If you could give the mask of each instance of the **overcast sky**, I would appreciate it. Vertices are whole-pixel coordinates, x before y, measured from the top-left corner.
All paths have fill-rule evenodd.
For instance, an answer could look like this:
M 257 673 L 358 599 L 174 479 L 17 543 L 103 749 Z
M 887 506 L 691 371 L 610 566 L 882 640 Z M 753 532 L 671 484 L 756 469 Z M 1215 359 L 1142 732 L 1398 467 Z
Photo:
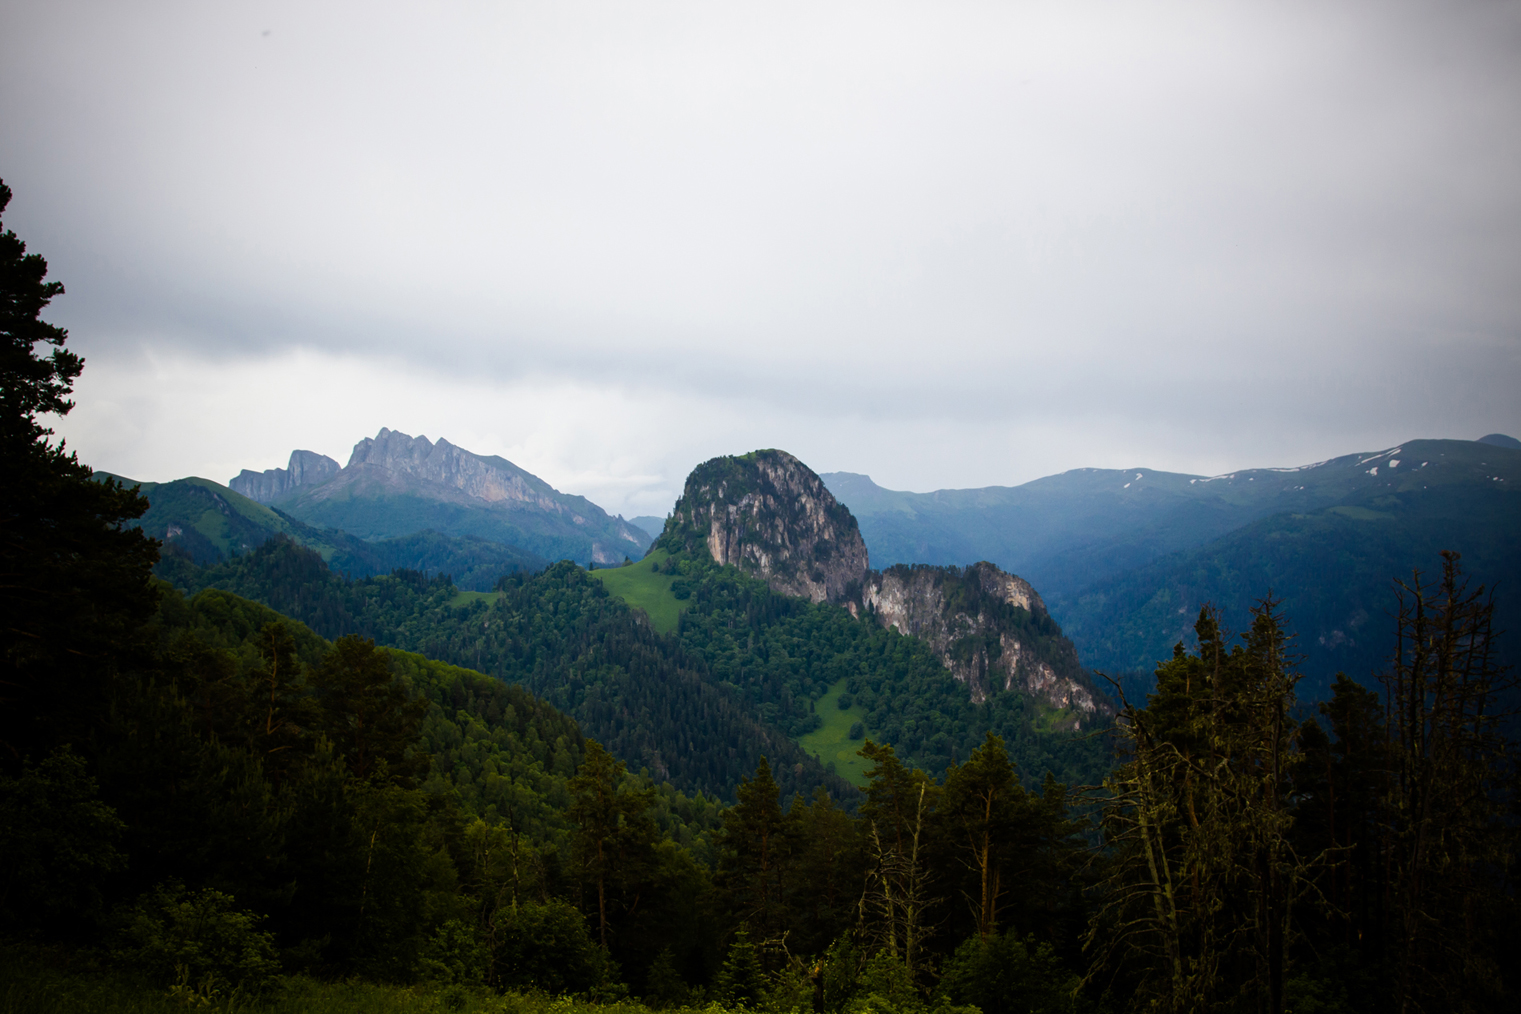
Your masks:
M 1300 463 L 1417 438 L 1521 434 L 1521 6 L 1514 2 L 990 3 L 797 2 L 83 3 L 0 0 L 0 175 L 16 193 L 5 220 L 69 289 L 48 312 L 88 360 L 75 411 L 57 427 L 91 465 L 150 481 L 279 466 L 296 446 L 347 459 L 352 443 L 384 426 L 503 456 L 618 513 L 665 513 L 692 465 L 715 454 L 783 446 L 820 471 L 853 470 L 906 490 L 1008 484 L 1083 465 L 1205 472 Z

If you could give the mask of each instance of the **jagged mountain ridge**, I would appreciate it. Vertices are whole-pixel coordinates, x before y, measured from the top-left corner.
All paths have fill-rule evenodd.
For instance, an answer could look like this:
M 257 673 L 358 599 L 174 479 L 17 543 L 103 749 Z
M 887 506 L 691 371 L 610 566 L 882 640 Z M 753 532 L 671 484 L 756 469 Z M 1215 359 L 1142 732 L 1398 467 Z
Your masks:
M 704 553 L 720 565 L 732 564 L 766 581 L 778 593 L 842 605 L 853 613 L 869 612 L 883 625 L 925 640 L 955 678 L 966 684 L 973 700 L 984 701 L 991 692 L 1016 689 L 1058 707 L 1085 713 L 1109 710 L 1108 701 L 1095 692 L 1070 642 L 1065 639 L 1031 585 L 987 562 L 968 567 L 894 567 L 885 572 L 873 572 L 857 520 L 830 492 L 818 475 L 788 452 L 770 449 L 712 459 L 694 468 L 655 548 L 675 553 Z
M 317 485 L 337 474 L 342 468 L 334 459 L 316 452 L 298 449 L 291 452 L 287 468 L 268 469 L 258 473 L 245 468 L 227 483 L 228 488 L 259 503 L 268 504 L 286 496 L 302 486 Z
M 310 524 L 344 530 L 366 539 L 392 538 L 429 530 L 456 537 L 474 537 L 516 546 L 548 559 L 567 558 L 583 563 L 616 564 L 628 556 L 641 556 L 651 540 L 648 533 L 620 518 L 612 517 L 586 498 L 560 492 L 543 480 L 499 456 L 478 455 L 442 439 L 436 441 L 382 428 L 376 437 L 362 439 L 355 446 L 347 465 L 322 483 L 299 487 L 274 503 L 283 511 Z

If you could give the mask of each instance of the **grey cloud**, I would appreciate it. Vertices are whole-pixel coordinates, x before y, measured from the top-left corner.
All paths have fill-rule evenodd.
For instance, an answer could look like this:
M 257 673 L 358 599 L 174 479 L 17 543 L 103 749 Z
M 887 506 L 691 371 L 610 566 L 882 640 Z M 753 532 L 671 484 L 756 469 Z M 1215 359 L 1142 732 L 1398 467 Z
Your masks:
M 1521 186 L 1521 7 L 1514 3 L 1165 4 L 1161 5 L 540 3 L 417 9 L 407 5 L 6 5 L 0 44 L 0 171 L 18 192 L 9 218 L 71 288 L 58 310 L 93 363 L 133 346 L 214 359 L 313 347 L 498 378 L 569 377 L 658 396 L 695 388 L 850 433 L 849 419 L 945 422 L 947 440 L 973 441 L 990 426 L 1111 417 L 1161 440 L 1198 441 L 1201 460 L 1239 447 L 1238 464 L 1269 462 L 1320 439 L 1329 454 L 1366 437 L 1521 430 Z

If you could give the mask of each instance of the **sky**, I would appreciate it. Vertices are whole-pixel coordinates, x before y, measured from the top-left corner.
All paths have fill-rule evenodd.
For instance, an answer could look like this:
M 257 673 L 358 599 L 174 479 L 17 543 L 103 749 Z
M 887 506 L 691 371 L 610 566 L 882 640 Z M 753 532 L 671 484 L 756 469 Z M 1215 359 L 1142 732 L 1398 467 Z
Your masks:
M 1142 467 L 1198 473 L 1293 465 L 1423 437 L 1521 436 L 1521 2 L 1435 2 L 791 2 L 91 3 L 0 0 L 0 176 L 16 193 L 4 219 L 68 288 L 46 313 L 88 362 L 58 433 L 94 467 L 153 482 L 281 466 L 298 446 L 346 460 L 354 443 L 384 426 L 501 456 L 618 514 L 665 514 L 692 465 L 715 455 L 782 446 L 819 471 L 854 470 L 898 490 L 1013 484 L 1076 467 Z

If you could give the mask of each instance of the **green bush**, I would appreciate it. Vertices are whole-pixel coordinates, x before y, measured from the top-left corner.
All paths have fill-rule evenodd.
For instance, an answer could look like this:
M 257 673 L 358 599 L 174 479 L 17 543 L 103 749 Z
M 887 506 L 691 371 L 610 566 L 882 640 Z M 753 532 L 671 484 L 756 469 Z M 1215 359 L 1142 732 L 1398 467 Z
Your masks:
M 0 873 L 0 923 L 17 923 L 66 931 L 97 914 L 100 904 L 98 885 L 104 875 L 124 865 L 124 857 L 116 846 L 124 827 L 114 810 L 98 799 L 96 782 L 88 773 L 86 762 L 65 745 L 38 764 L 26 764 L 18 778 L 0 776 L 0 856 L 5 857 Z
M 207 1000 L 230 990 L 257 991 L 269 985 L 280 971 L 272 935 L 257 929 L 262 918 L 251 912 L 237 909 L 232 896 L 209 888 L 189 893 L 182 884 L 174 882 L 159 886 L 139 900 L 125 915 L 120 942 L 114 953 L 118 960 L 178 994 L 198 996 Z
M 936 998 L 942 1003 L 976 1005 L 986 1014 L 1021 1014 L 1033 1010 L 1064 1014 L 1073 1014 L 1086 1009 L 1076 998 L 1079 979 L 1060 965 L 1051 947 L 1032 938 L 1022 939 L 1011 932 L 984 939 L 974 937 L 961 944 L 944 967 Z
M 425 980 L 447 984 L 463 984 L 474 985 L 483 983 L 488 962 L 488 951 L 478 938 L 473 928 L 461 920 L 451 919 L 444 923 L 427 942 L 422 949 L 418 962 L 420 977 Z
M 497 944 L 492 958 L 498 983 L 509 988 L 535 988 L 552 994 L 589 992 L 610 977 L 610 960 L 592 938 L 584 918 L 576 908 L 563 900 L 555 899 L 543 904 L 524 903 L 497 911 L 495 932 Z

